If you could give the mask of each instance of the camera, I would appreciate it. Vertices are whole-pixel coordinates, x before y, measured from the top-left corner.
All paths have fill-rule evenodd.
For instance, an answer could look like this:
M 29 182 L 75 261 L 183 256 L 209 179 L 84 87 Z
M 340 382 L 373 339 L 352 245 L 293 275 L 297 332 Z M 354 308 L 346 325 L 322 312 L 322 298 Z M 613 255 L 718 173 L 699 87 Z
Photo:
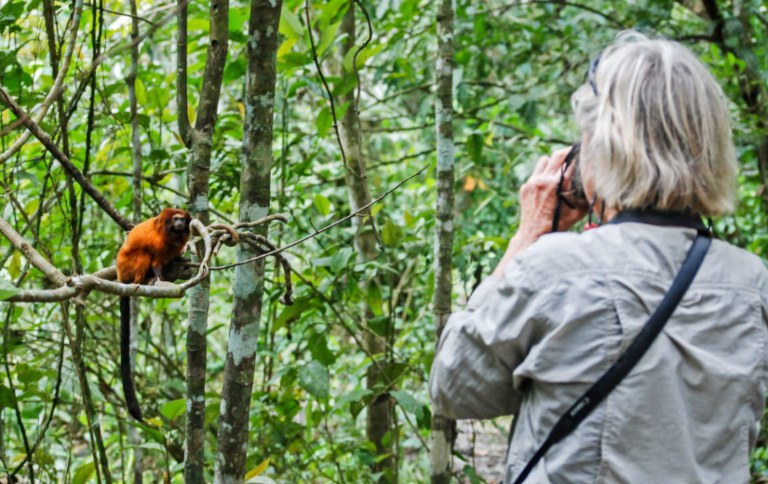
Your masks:
M 588 206 L 589 202 L 585 193 L 578 164 L 580 156 L 580 143 L 576 143 L 572 145 L 571 149 L 566 156 L 563 165 L 561 180 L 559 186 L 559 194 L 562 200 L 572 208 Z M 563 190 L 564 178 L 564 174 L 573 163 L 573 174 L 571 178 L 569 191 Z

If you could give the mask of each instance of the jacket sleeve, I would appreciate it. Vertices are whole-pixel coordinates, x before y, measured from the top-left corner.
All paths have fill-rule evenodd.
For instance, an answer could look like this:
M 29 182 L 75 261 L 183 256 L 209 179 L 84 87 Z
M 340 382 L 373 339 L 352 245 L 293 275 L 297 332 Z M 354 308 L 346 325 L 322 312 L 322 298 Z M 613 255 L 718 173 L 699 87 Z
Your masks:
M 469 300 L 465 310 L 453 313 L 442 333 L 430 375 L 430 393 L 433 405 L 433 412 L 456 419 L 477 418 L 489 418 L 516 413 L 519 409 L 521 401 L 520 381 L 516 381 L 512 373 L 526 356 L 531 345 L 544 336 L 546 320 L 540 315 L 540 306 L 537 301 L 538 292 L 531 288 L 526 270 L 516 258 L 506 267 L 503 277 L 490 276 L 478 287 Z

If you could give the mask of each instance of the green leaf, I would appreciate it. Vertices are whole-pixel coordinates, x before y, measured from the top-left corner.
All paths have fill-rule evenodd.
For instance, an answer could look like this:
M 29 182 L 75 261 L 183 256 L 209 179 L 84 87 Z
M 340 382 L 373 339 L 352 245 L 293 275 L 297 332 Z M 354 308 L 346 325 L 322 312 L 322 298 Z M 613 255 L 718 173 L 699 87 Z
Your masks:
M 332 0 L 326 4 L 322 8 L 322 12 L 317 18 L 317 25 L 325 25 L 333 19 L 343 6 L 345 6 L 349 3 L 348 0 Z
M 13 408 L 15 403 L 15 397 L 12 391 L 8 387 L 4 385 L 0 385 L 0 408 Z
M 482 164 L 482 154 L 484 142 L 483 137 L 480 133 L 474 133 L 467 137 L 466 148 L 469 156 L 471 160 L 478 164 Z
M 463 470 L 464 474 L 469 478 L 471 484 L 480 484 L 484 482 L 478 475 L 474 467 L 470 465 L 466 465 Z
M 241 58 L 236 58 L 226 64 L 223 80 L 227 82 L 242 79 L 244 79 L 246 75 L 247 65 L 244 58 L 240 57 Z
M 341 22 L 337 22 L 330 25 L 321 32 L 321 36 L 316 50 L 319 58 L 331 45 L 336 37 Z
M 135 78 L 135 89 L 136 99 L 139 106 L 143 106 L 147 104 L 147 100 L 146 89 L 144 83 L 140 77 Z
M 279 32 L 288 38 L 299 38 L 303 36 L 304 29 L 296 14 L 293 13 L 286 4 L 284 4 L 281 13 L 279 28 Z
M 302 313 L 306 310 L 310 303 L 310 300 L 305 297 L 296 298 L 293 305 L 285 306 L 281 313 L 277 316 L 275 323 L 271 329 L 273 333 L 285 326 L 290 324 L 298 319 Z
M 209 33 L 210 25 L 210 20 L 206 20 L 205 18 L 190 18 L 188 21 L 188 32 L 191 34 L 201 32 L 205 34 Z
M 357 56 L 357 66 L 358 70 L 363 67 L 366 61 L 385 48 L 385 44 L 378 44 L 376 45 L 370 45 L 363 49 Z M 345 56 L 343 60 L 343 67 L 346 72 L 353 72 L 353 62 L 357 49 L 351 49 Z
M 365 397 L 372 394 L 371 390 L 364 388 L 360 388 L 344 394 L 335 401 L 336 405 L 340 407 L 347 404 L 354 402 L 361 401 Z
M 327 333 L 312 333 L 307 340 L 307 346 L 312 355 L 312 358 L 327 367 L 335 362 L 336 356 L 328 347 Z
M 289 52 L 282 56 L 278 60 L 278 69 L 291 69 L 301 67 L 308 64 L 312 62 L 312 58 L 305 53 L 297 52 Z
M 342 271 L 347 265 L 349 261 L 354 255 L 354 253 L 350 247 L 344 247 L 336 252 L 330 259 L 329 264 L 330 269 L 334 273 L 338 273 Z
M 398 403 L 406 412 L 414 415 L 418 415 L 422 412 L 424 408 L 424 404 L 419 402 L 408 392 L 404 390 L 398 390 L 389 392 L 394 396 Z
M 392 219 L 387 219 L 386 223 L 382 229 L 382 240 L 385 245 L 392 247 L 397 246 L 403 234 L 402 228 L 393 222 Z
M 165 453 L 165 447 L 159 443 L 153 442 L 148 442 L 137 445 L 136 447 L 148 450 L 152 450 L 157 451 L 163 453 Z
M 45 376 L 45 372 L 35 368 L 32 368 L 26 365 L 19 365 L 17 368 L 17 377 L 19 381 L 25 384 L 28 384 L 36 382 L 43 378 Z
M 298 377 L 300 386 L 316 397 L 322 399 L 328 398 L 329 394 L 329 374 L 327 368 L 320 363 L 314 360 L 306 364 L 299 370 Z
M 0 300 L 4 300 L 9 298 L 15 295 L 21 291 L 10 282 L 0 277 Z
M 184 398 L 166 402 L 160 409 L 160 413 L 164 416 L 171 421 L 184 414 L 186 409 L 186 402 Z
M 368 322 L 369 329 L 379 336 L 386 337 L 389 335 L 389 319 L 387 316 L 379 315 L 372 317 L 368 318 Z M 367 300 L 371 301 L 370 296 Z M 379 308 L 378 312 L 380 313 L 381 309 Z
M 317 130 L 318 137 L 324 137 L 333 124 L 333 120 L 331 112 L 328 107 L 323 107 L 318 114 L 316 122 Z
M 93 461 L 91 461 L 78 468 L 73 477 L 72 484 L 85 484 L 93 475 L 95 471 L 95 465 Z
M 316 194 L 313 199 L 315 207 L 321 215 L 325 216 L 329 215 L 331 208 L 331 203 L 326 197 L 321 194 Z
M 409 367 L 406 363 L 394 363 L 385 365 L 382 372 L 384 376 L 382 381 L 389 382 L 393 384 L 397 383 L 402 376 L 406 373 Z

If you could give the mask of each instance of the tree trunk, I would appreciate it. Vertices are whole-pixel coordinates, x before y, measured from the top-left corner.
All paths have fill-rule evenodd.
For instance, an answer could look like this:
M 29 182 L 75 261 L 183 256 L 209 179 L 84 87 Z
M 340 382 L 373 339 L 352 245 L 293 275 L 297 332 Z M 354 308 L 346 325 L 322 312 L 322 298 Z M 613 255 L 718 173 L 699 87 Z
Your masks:
M 193 217 L 207 225 L 209 221 L 209 174 L 215 122 L 227 53 L 228 41 L 229 0 L 212 0 L 210 7 L 210 37 L 195 127 L 191 130 L 186 115 L 179 116 L 179 132 L 191 150 L 188 171 L 188 207 Z M 204 465 L 205 461 L 204 448 L 206 353 L 206 338 L 210 291 L 210 277 L 188 291 L 189 304 L 187 338 L 187 399 L 185 455 L 185 483 L 205 483 Z M 178 92 L 186 93 L 186 49 L 177 53 Z M 186 7 L 179 11 L 179 44 L 186 44 Z M 186 96 L 178 96 L 179 103 L 178 110 L 186 113 Z
M 452 124 L 453 111 L 452 106 L 452 84 L 454 60 L 453 35 L 453 19 L 452 0 L 441 0 L 437 13 L 438 35 L 438 55 L 436 67 L 437 81 L 437 95 L 435 111 L 437 134 L 437 192 L 435 248 L 435 289 L 433 297 L 433 308 L 437 339 L 439 339 L 451 312 L 453 225 L 454 146 Z M 455 421 L 438 414 L 433 414 L 432 419 L 431 448 L 430 460 L 431 478 L 432 483 L 446 483 L 450 481 L 451 453 L 455 435 Z
M 139 48 L 138 43 L 131 46 L 130 69 L 126 81 L 128 86 L 132 139 L 132 146 L 133 178 L 132 182 L 133 194 L 133 221 L 136 225 L 142 221 L 142 186 L 141 182 L 142 172 L 142 159 L 139 124 L 138 119 L 138 105 L 135 86 L 138 70 L 138 58 Z M 132 296 L 130 304 L 130 370 L 135 376 L 136 359 L 138 346 L 139 298 Z M 143 468 L 142 463 L 143 451 L 139 446 L 142 442 L 141 437 L 135 427 L 131 426 L 128 429 L 128 438 L 133 448 L 133 484 L 143 484 Z M 131 37 L 134 42 L 139 37 L 138 16 L 136 0 L 130 0 L 130 6 L 132 18 L 131 25 Z
M 366 374 L 366 386 L 372 393 L 373 397 L 367 408 L 366 431 L 368 440 L 375 443 L 377 458 L 372 470 L 376 473 L 382 472 L 382 482 L 397 482 L 397 465 L 393 450 L 393 438 L 387 438 L 393 423 L 392 404 L 388 393 L 389 387 L 383 376 L 383 371 L 387 360 L 385 356 L 386 347 L 385 338 L 369 330 L 365 334 L 366 352 L 372 356 L 372 362 Z M 367 179 L 365 162 L 362 156 L 362 141 L 358 108 L 354 90 L 340 96 L 340 102 L 349 104 L 341 123 L 341 141 L 347 160 L 345 175 L 351 212 L 356 211 L 372 202 Z M 354 241 L 358 263 L 365 263 L 376 258 L 377 254 L 376 243 L 377 239 L 370 222 L 370 209 L 351 220 L 355 228 Z M 350 51 L 356 50 L 355 5 L 354 0 L 350 0 L 348 9 L 342 21 L 340 35 L 347 35 L 341 49 L 341 59 L 345 58 Z M 372 286 L 381 282 L 377 279 L 361 281 L 362 294 L 366 294 Z M 364 301 L 361 307 L 361 318 L 364 322 L 371 318 L 373 313 Z M 354 76 L 355 72 L 345 72 L 344 76 Z
M 233 316 L 231 321 L 222 393 L 217 441 L 217 453 L 214 482 L 219 484 L 243 482 L 248 448 L 249 414 L 261 315 L 264 278 L 264 258 L 254 263 L 237 266 L 235 271 Z M 245 113 L 239 215 L 240 222 L 254 221 L 268 215 L 270 200 L 270 170 L 272 165 L 273 117 L 275 96 L 277 39 L 282 1 L 251 0 L 247 52 L 248 65 L 246 83 Z M 255 248 L 241 243 L 237 250 L 237 260 L 242 261 L 258 254 Z M 266 238 L 268 225 L 264 224 L 253 230 Z

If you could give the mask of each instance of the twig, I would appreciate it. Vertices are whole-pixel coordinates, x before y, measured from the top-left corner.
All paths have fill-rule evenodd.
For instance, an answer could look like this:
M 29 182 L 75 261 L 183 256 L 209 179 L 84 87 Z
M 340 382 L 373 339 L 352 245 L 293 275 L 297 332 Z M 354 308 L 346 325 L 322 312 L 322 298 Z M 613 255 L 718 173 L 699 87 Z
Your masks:
M 101 7 L 101 9 L 105 12 L 115 15 L 126 17 L 137 20 L 147 23 L 153 27 L 155 27 L 155 23 L 143 17 L 137 15 L 120 12 Z M 94 5 L 87 3 L 83 4 L 88 7 L 92 7 Z
M 184 199 L 188 196 L 184 193 L 158 181 L 162 177 L 158 178 L 154 175 L 148 177 L 142 176 L 142 181 L 145 181 L 151 185 L 170 192 Z M 102 175 L 108 175 L 132 177 L 132 173 L 128 172 L 112 171 L 103 170 L 99 171 L 94 171 L 89 174 L 93 176 Z M 210 211 L 215 215 L 230 224 L 234 222 L 229 216 L 215 209 L 211 208 Z M 162 172 L 164 176 L 174 171 L 169 169 L 168 171 Z M 186 167 L 182 170 L 186 171 Z
M 279 221 L 283 223 L 288 223 L 288 220 L 286 216 L 281 214 L 273 214 L 264 217 L 255 221 L 245 222 L 239 222 L 233 226 L 238 229 L 243 228 L 251 228 L 275 220 Z
M 323 73 L 321 67 L 318 57 L 314 40 L 309 12 L 310 5 L 309 0 L 305 0 L 305 14 L 307 23 L 307 27 L 312 51 L 312 58 L 325 89 L 329 99 L 334 129 L 336 135 L 337 141 L 345 168 L 347 167 L 347 158 L 342 144 L 340 132 L 338 125 L 338 120 L 335 108 L 335 105 L 331 90 Z
M 403 180 L 371 202 L 350 213 L 350 214 L 327 225 L 304 237 L 280 248 L 274 250 L 246 260 L 222 266 L 218 266 L 216 270 L 221 270 L 231 268 L 253 262 L 273 255 L 276 253 L 282 252 L 313 238 L 326 231 L 364 212 L 409 181 L 422 173 L 431 165 L 431 163 L 426 165 L 419 170 Z
M 369 14 L 365 8 L 359 0 L 354 0 L 364 14 L 368 29 L 368 37 L 360 47 L 355 52 L 353 58 L 353 70 L 356 80 L 356 96 L 354 109 L 357 114 L 358 112 L 357 120 L 358 118 L 358 129 L 360 129 L 359 108 L 361 89 L 361 85 L 359 73 L 357 66 L 357 61 L 358 55 L 371 43 L 373 36 L 373 30 Z M 362 159 L 362 155 L 360 155 L 360 159 Z
M 212 252 L 212 240 L 207 228 L 195 218 L 190 224 L 201 236 L 205 250 L 196 276 L 181 284 L 176 284 L 164 282 L 154 286 L 133 284 L 125 284 L 106 279 L 116 275 L 114 268 L 110 267 L 89 275 L 75 276 L 69 278 L 66 286 L 50 290 L 24 290 L 7 299 L 8 302 L 53 302 L 67 300 L 94 290 L 105 293 L 123 296 L 139 296 L 153 298 L 181 298 L 187 290 L 196 285 L 208 275 L 209 271 L 208 265 Z
M 107 59 L 123 51 L 141 43 L 146 39 L 152 36 L 156 30 L 157 30 L 173 19 L 179 6 L 177 6 L 167 15 L 153 24 L 151 28 L 147 29 L 143 34 L 126 44 L 118 44 L 100 56 L 88 66 L 81 71 L 78 77 L 81 79 L 88 77 L 91 73 L 94 70 Z M 185 6 L 191 0 L 182 0 Z

